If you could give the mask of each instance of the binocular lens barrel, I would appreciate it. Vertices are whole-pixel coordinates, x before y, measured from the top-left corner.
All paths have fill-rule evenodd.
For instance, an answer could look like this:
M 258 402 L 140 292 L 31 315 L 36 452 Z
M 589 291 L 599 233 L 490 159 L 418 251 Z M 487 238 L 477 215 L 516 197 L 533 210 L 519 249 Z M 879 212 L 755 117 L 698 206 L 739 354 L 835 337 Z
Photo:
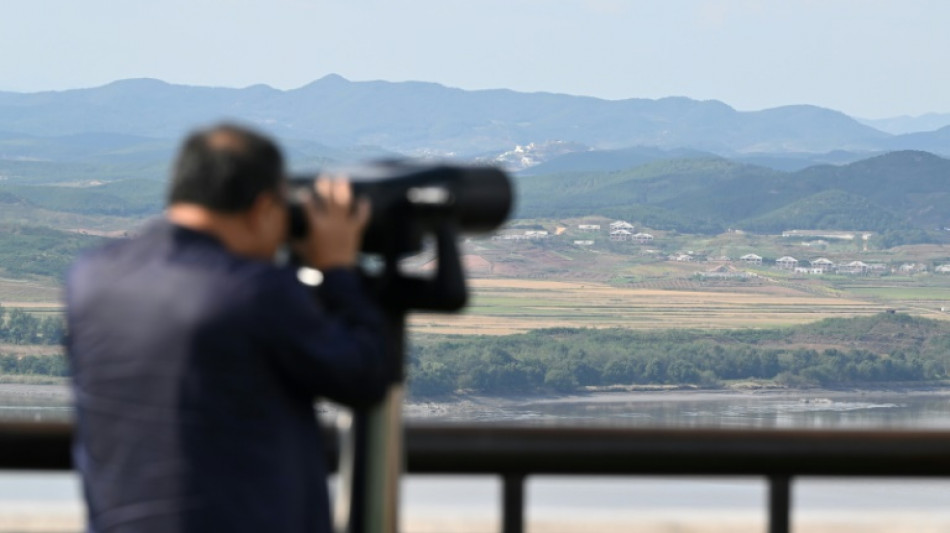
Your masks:
M 513 200 L 511 181 L 505 172 L 495 167 L 479 166 L 436 165 L 407 162 L 388 162 L 368 165 L 343 172 L 351 182 L 355 195 L 370 199 L 372 216 L 363 241 L 363 252 L 404 254 L 419 251 L 423 235 L 452 224 L 458 233 L 476 233 L 492 231 L 502 225 L 511 211 Z M 300 209 L 298 195 L 294 190 L 291 195 L 291 238 L 298 238 L 307 234 L 306 219 Z M 312 188 L 315 176 L 299 176 L 291 180 L 292 189 Z

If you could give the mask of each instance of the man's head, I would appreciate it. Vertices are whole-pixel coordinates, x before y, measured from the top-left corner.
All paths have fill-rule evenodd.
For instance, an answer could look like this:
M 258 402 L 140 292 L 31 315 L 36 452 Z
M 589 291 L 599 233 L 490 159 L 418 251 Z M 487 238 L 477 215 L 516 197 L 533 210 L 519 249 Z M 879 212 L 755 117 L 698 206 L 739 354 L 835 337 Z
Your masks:
M 279 194 L 284 180 L 283 158 L 278 148 L 270 139 L 248 129 L 233 125 L 225 124 L 192 133 L 183 143 L 175 165 L 168 197 L 168 204 L 183 203 L 199 205 L 222 213 L 234 213 L 247 210 L 262 192 Z
M 168 198 L 168 216 L 173 222 L 215 234 L 234 252 L 258 258 L 265 258 L 273 255 L 286 237 L 287 214 L 283 196 L 285 181 L 283 159 L 279 149 L 271 140 L 260 134 L 239 126 L 224 124 L 193 133 L 184 141 L 174 167 Z

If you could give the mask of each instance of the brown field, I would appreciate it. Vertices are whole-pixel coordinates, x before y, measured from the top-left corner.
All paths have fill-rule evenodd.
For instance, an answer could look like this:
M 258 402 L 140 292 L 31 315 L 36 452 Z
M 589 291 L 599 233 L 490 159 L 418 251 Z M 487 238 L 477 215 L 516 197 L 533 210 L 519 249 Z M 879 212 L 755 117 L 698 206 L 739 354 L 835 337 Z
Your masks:
M 831 317 L 846 317 L 879 313 L 889 307 L 879 302 L 828 295 L 817 295 L 779 286 L 751 287 L 740 292 L 730 291 L 668 290 L 630 288 L 619 288 L 597 283 L 500 279 L 476 279 L 471 282 L 473 296 L 468 309 L 460 315 L 420 314 L 412 316 L 410 323 L 414 332 L 424 333 L 465 334 L 508 334 L 549 327 L 589 327 L 596 328 L 619 327 L 635 329 L 696 328 L 706 329 L 757 328 L 793 325 Z M 934 312 L 934 317 L 947 316 Z
M 542 328 L 565 327 L 652 329 L 687 328 L 710 329 L 759 328 L 795 325 L 830 317 L 847 317 L 873 314 L 892 309 L 932 318 L 950 319 L 950 314 L 938 311 L 950 297 L 949 289 L 941 287 L 898 288 L 890 287 L 865 287 L 844 291 L 808 281 L 791 284 L 781 279 L 729 286 L 701 285 L 680 278 L 655 286 L 618 287 L 595 281 L 494 278 L 470 279 L 472 297 L 465 312 L 460 314 L 413 314 L 410 320 L 412 330 L 419 333 L 504 335 Z M 61 290 L 49 282 L 0 279 L 0 304 L 6 308 L 20 307 L 34 313 L 61 312 Z M 921 295 L 933 295 L 934 301 L 921 301 Z
M 33 307 L 56 308 L 61 307 L 61 290 L 49 282 L 41 282 L 29 280 L 16 280 L 0 278 L 0 305 L 7 307 Z

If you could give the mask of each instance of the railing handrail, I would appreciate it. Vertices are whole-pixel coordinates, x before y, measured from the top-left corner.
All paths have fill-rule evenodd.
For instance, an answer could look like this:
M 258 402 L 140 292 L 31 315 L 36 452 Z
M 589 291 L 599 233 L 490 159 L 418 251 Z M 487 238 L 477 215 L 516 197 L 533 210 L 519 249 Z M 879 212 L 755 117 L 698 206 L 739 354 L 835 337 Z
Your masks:
M 746 429 L 535 427 L 472 425 L 413 425 L 406 428 L 407 471 L 414 473 L 492 473 L 519 472 L 536 474 L 780 475 L 802 476 L 950 476 L 950 431 Z
M 545 427 L 477 424 L 408 424 L 405 429 L 406 472 L 414 474 L 499 474 L 503 481 L 503 532 L 517 533 L 524 529 L 524 480 L 527 475 L 548 474 L 571 475 L 670 475 L 765 476 L 769 484 L 769 532 L 784 533 L 790 532 L 791 479 L 796 476 L 950 477 L 950 431 L 931 430 L 815 429 L 623 428 L 616 427 L 558 426 Z M 39 470 L 66 470 L 71 468 L 69 451 L 73 427 L 68 423 L 46 423 L 0 422 L 0 469 Z M 328 464 L 335 467 L 338 454 L 334 429 L 326 429 Z
M 493 474 L 511 472 L 546 474 L 782 475 L 805 476 L 923 476 L 950 477 L 950 431 L 934 430 L 818 429 L 633 428 L 576 426 L 516 426 L 510 425 L 409 423 L 405 430 L 408 473 Z M 71 468 L 69 449 L 73 431 L 71 423 L 0 422 L 0 469 L 66 470 Z M 332 465 L 337 457 L 335 430 L 326 428 L 328 454 Z

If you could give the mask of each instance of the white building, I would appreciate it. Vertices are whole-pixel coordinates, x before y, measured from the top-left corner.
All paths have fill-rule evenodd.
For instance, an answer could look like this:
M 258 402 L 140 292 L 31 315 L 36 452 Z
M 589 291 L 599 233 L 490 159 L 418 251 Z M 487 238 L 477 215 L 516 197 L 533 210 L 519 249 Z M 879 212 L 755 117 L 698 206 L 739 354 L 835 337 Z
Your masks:
M 835 265 L 834 263 L 826 258 L 819 258 L 810 262 L 812 269 L 817 270 L 823 273 L 830 272 L 834 269 Z
M 792 257 L 788 256 L 783 256 L 775 261 L 776 266 L 781 269 L 794 270 L 798 267 L 798 260 Z
M 615 241 L 630 241 L 633 239 L 633 235 L 630 230 L 622 229 L 617 229 L 609 232 L 609 236 L 610 240 Z
M 762 265 L 763 258 L 755 254 L 750 253 L 740 257 L 740 260 L 747 264 L 756 265 Z
M 618 220 L 610 224 L 610 230 L 628 230 L 632 231 L 635 227 L 633 225 L 625 221 Z
M 857 275 L 865 275 L 870 271 L 871 266 L 861 261 L 852 261 L 850 262 L 838 265 L 836 270 L 838 274 Z

